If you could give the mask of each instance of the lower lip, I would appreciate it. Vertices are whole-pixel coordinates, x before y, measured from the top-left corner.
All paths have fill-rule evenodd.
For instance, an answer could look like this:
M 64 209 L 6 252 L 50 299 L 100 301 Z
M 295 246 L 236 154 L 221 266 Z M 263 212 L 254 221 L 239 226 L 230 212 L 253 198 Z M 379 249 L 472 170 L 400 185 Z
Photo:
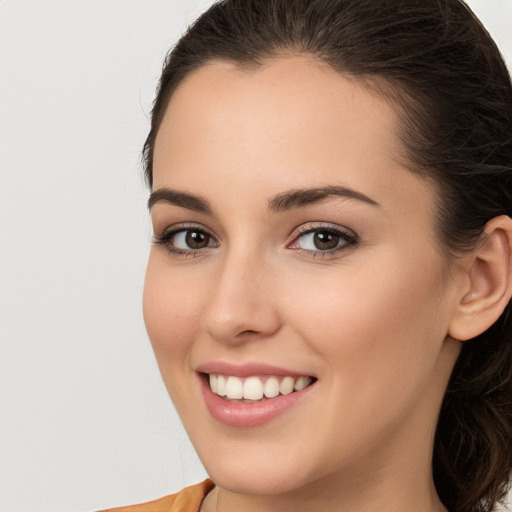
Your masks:
M 201 376 L 201 390 L 207 407 L 212 417 L 216 420 L 228 426 L 242 428 L 256 427 L 267 423 L 289 410 L 299 403 L 311 390 L 316 385 L 313 384 L 299 391 L 293 392 L 287 395 L 278 395 L 277 397 L 264 399 L 262 401 L 249 403 L 237 402 L 233 402 L 222 398 L 212 391 L 205 379 Z

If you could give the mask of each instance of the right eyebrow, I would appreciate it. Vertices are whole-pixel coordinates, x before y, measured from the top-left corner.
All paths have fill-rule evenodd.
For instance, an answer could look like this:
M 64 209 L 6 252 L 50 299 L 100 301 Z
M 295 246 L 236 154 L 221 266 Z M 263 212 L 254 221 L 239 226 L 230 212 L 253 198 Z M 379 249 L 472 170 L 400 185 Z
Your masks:
M 177 206 L 208 215 L 212 215 L 212 208 L 210 204 L 206 199 L 190 194 L 170 189 L 166 187 L 164 187 L 151 192 L 147 205 L 150 210 L 156 203 L 164 203 Z

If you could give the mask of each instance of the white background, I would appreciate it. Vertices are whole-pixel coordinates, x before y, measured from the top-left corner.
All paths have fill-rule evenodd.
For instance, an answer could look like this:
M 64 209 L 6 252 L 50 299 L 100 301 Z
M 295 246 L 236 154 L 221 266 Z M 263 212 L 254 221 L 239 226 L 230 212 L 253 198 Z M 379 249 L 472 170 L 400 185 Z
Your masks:
M 148 129 L 148 114 L 164 53 L 211 0 L 0 0 L 0 473 L 0 512 L 79 512 L 151 500 L 203 479 L 205 474 L 188 441 L 163 387 L 143 326 L 141 304 L 144 269 L 150 241 L 150 226 L 145 204 L 147 193 L 141 175 L 139 152 Z M 512 0 L 474 0 L 469 2 L 496 38 L 508 62 L 512 64 Z

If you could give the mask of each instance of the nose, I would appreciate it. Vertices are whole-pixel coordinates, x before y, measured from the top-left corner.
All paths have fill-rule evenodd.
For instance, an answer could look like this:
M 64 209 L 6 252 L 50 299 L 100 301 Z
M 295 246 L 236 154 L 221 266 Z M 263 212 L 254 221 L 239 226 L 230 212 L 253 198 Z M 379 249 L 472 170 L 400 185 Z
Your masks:
M 218 280 L 212 292 L 203 314 L 203 327 L 210 336 L 219 342 L 232 344 L 243 343 L 249 340 L 268 338 L 278 331 L 281 324 L 277 304 L 277 289 L 272 284 L 272 273 L 261 262 L 241 254 L 226 259 L 222 264 L 218 273 Z

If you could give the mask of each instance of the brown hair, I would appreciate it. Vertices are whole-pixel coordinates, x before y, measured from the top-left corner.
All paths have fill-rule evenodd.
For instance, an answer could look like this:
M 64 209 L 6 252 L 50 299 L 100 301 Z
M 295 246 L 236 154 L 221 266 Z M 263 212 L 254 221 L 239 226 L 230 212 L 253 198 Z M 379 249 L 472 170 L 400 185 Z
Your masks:
M 411 163 L 411 170 L 434 180 L 439 186 L 438 230 L 441 243 L 452 255 L 468 250 L 477 243 L 487 222 L 498 215 L 512 215 L 512 87 L 507 69 L 493 40 L 462 0 L 224 0 L 215 4 L 192 25 L 166 58 L 152 114 L 151 127 L 143 152 L 147 183 L 152 187 L 152 163 L 155 138 L 168 102 L 174 90 L 192 71 L 215 59 L 229 60 L 241 66 L 257 66 L 263 61 L 284 52 L 310 55 L 370 86 L 394 102 L 402 115 L 401 137 Z M 439 496 L 450 512 L 489 512 L 506 494 L 512 469 L 512 321 L 510 303 L 502 316 L 488 331 L 465 343 L 452 375 L 441 410 L 434 446 L 433 475 Z

